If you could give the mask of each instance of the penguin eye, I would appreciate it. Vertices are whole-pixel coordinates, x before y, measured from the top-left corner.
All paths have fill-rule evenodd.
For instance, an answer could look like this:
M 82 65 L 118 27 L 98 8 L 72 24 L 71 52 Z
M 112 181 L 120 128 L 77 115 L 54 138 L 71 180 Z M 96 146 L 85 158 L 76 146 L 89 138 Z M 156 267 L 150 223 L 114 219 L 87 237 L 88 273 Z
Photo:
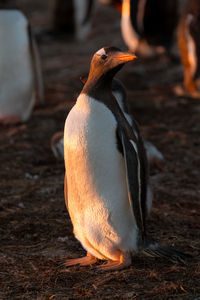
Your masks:
M 101 58 L 104 60 L 108 59 L 107 58 L 107 56 L 108 55 L 105 54 L 101 55 Z

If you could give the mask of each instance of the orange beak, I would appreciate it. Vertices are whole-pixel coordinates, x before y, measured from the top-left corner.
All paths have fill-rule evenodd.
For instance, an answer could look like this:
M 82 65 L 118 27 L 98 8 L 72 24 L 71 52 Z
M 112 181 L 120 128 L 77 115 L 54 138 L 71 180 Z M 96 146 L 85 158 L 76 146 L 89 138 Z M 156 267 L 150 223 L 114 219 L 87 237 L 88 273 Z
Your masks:
M 122 51 L 119 55 L 114 57 L 114 59 L 120 60 L 125 62 L 132 61 L 136 58 L 138 57 L 134 54 L 128 53 L 129 52 L 123 53 Z

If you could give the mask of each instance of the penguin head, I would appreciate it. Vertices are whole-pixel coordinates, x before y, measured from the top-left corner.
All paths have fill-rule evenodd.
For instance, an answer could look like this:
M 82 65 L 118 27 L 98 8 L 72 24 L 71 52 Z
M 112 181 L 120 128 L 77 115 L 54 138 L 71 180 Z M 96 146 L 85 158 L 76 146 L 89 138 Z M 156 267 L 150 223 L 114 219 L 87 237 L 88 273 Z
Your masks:
M 94 55 L 91 62 L 90 69 L 89 77 L 91 76 L 96 78 L 100 78 L 104 77 L 109 78 L 113 78 L 115 74 L 119 71 L 124 64 L 130 61 L 132 61 L 136 58 L 135 54 L 128 52 L 124 52 L 119 49 L 115 47 L 104 47 L 97 51 Z

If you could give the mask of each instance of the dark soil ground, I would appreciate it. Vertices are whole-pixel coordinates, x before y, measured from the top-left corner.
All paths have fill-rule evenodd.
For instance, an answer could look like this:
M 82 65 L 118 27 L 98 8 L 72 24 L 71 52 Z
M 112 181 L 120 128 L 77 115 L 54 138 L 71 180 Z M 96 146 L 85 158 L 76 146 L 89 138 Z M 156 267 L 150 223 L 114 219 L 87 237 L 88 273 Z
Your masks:
M 81 268 L 77 267 L 66 269 L 63 264 L 67 258 L 84 256 L 85 252 L 73 235 L 71 223 L 64 202 L 63 187 L 64 163 L 55 159 L 50 148 L 50 139 L 55 132 L 63 129 L 65 119 L 81 89 L 80 76 L 87 72 L 91 55 L 102 46 L 114 45 L 125 49 L 120 33 L 118 12 L 111 8 L 105 7 L 98 8 L 94 16 L 93 27 L 88 40 L 82 43 L 64 39 L 49 39 L 43 32 L 49 28 L 47 1 L 20 1 L 19 3 L 29 18 L 38 37 L 44 77 L 46 102 L 44 107 L 36 107 L 30 120 L 26 124 L 0 126 L 0 214 L 1 218 L 0 223 L 1 244 L 0 251 L 0 299 L 54 299 L 58 300 L 73 299 L 200 299 L 200 266 L 199 262 L 200 244 L 200 207 L 199 203 L 200 189 L 200 100 L 195 100 L 188 97 L 176 97 L 172 92 L 172 87 L 182 80 L 182 70 L 179 64 L 172 63 L 166 56 L 148 61 L 140 58 L 135 63 L 127 65 L 118 76 L 127 87 L 130 109 L 140 124 L 144 136 L 158 147 L 165 157 L 164 172 L 155 167 L 151 167 L 151 175 L 154 191 L 154 199 L 152 213 L 148 223 L 148 232 L 162 243 L 194 255 L 194 259 L 185 264 L 175 265 L 163 259 L 152 259 L 139 255 L 134 257 L 132 266 L 125 270 L 105 273 L 100 273 L 88 267 Z

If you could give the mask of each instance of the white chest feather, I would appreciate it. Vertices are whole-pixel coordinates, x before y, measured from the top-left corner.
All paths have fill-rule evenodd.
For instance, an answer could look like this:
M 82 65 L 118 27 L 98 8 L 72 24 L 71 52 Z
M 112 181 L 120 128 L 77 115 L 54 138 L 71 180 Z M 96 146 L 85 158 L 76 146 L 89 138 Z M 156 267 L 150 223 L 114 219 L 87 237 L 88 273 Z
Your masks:
M 13 115 L 20 115 L 24 121 L 26 119 L 33 104 L 33 75 L 31 58 L 30 53 L 30 47 L 28 33 L 28 24 L 26 19 L 22 13 L 16 10 L 0 10 L 0 86 L 0 118 L 1 118 Z
M 66 120 L 64 134 L 64 146 L 65 164 L 67 177 L 68 195 L 68 208 L 74 227 L 75 234 L 85 248 L 99 258 L 109 258 L 113 260 L 111 248 L 115 246 L 122 249 L 134 249 L 136 246 L 136 234 L 135 221 L 131 212 L 128 199 L 126 181 L 124 159 L 117 149 L 116 142 L 116 134 L 117 122 L 110 110 L 103 104 L 82 94 L 77 98 L 77 102 L 69 114 Z M 87 240 L 91 246 L 88 246 Z M 93 251 L 98 251 L 98 254 Z

